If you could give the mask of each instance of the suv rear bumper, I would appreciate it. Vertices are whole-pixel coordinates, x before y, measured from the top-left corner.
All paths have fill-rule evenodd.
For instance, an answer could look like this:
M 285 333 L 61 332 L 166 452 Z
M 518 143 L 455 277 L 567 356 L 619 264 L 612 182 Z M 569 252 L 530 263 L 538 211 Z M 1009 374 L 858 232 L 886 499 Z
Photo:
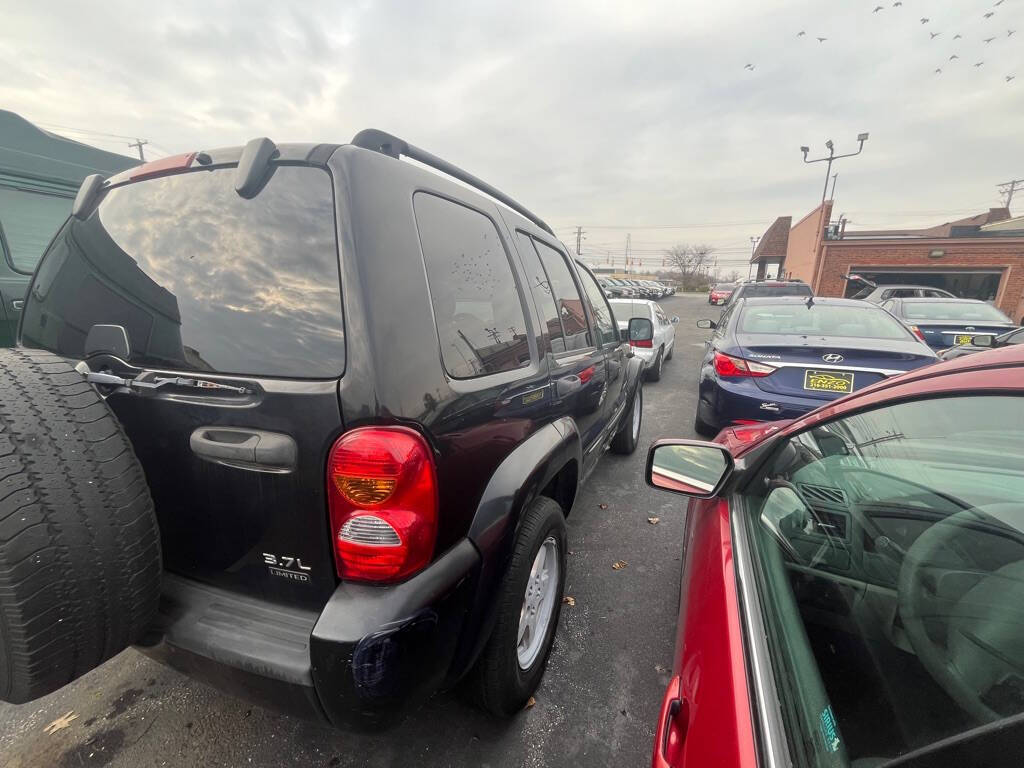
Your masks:
M 319 614 L 283 607 L 215 588 L 166 573 L 154 644 L 139 650 L 188 675 L 231 693 L 274 709 L 352 729 L 381 728 L 398 721 L 405 712 L 437 691 L 449 678 L 464 619 L 471 603 L 480 562 L 479 552 L 464 539 L 420 574 L 401 584 L 385 587 L 348 583 L 341 584 Z

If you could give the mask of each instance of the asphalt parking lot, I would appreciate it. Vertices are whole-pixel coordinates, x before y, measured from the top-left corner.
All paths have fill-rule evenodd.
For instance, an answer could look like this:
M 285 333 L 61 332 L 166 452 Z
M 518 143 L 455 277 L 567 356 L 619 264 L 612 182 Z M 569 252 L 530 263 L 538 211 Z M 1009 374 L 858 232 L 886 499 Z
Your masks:
M 20 707 L 0 703 L 0 765 L 7 766 L 267 766 L 296 765 L 319 766 L 635 766 L 648 764 L 655 721 L 671 663 L 677 607 L 684 506 L 678 498 L 650 490 L 641 475 L 648 443 L 659 436 L 692 437 L 696 367 L 706 332 L 693 327 L 698 318 L 719 316 L 703 296 L 676 296 L 660 302 L 669 316 L 679 315 L 676 351 L 658 383 L 647 383 L 640 449 L 630 458 L 607 454 L 581 493 L 569 518 L 570 556 L 566 592 L 576 603 L 564 606 L 552 656 L 534 706 L 508 722 L 494 720 L 465 703 L 456 692 L 439 695 L 396 729 L 376 735 L 349 734 L 263 709 L 225 695 L 128 650 L 62 691 Z M 61 727 L 47 734 L 46 727 L 66 714 Z M 629 565 L 616 571 L 611 565 L 622 559 Z

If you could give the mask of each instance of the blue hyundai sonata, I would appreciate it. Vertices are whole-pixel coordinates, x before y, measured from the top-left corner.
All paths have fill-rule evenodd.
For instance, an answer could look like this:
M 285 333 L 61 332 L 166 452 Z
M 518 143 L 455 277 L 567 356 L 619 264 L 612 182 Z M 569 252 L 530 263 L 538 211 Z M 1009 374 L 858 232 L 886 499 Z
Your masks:
M 694 428 L 700 434 L 710 437 L 726 426 L 797 417 L 838 397 L 861 389 L 883 379 L 937 361 L 936 353 L 885 310 L 871 303 L 848 299 L 812 297 L 743 298 L 728 308 L 718 321 L 700 320 L 697 325 L 714 331 L 706 346 L 699 376 L 699 395 Z

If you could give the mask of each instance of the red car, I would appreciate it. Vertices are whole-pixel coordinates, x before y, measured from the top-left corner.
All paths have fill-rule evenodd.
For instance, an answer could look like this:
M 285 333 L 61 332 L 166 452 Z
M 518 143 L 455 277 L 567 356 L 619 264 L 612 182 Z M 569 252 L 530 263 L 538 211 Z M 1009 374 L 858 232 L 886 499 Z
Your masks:
M 719 284 L 713 286 L 710 291 L 708 300 L 709 304 L 716 305 L 723 305 L 727 303 L 735 288 L 735 285 L 731 283 Z
M 753 768 L 757 766 L 1019 766 L 1024 764 L 1024 348 L 1017 345 L 919 369 L 882 382 L 795 420 L 727 429 L 713 443 L 665 439 L 651 446 L 646 477 L 651 485 L 691 497 L 686 524 L 676 655 L 656 730 L 652 768 Z

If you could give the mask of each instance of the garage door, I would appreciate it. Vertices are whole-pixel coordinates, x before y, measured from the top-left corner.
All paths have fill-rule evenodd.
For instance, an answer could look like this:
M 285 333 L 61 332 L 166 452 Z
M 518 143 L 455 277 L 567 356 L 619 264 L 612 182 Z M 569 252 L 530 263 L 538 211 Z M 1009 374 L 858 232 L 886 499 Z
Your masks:
M 896 284 L 930 286 L 944 289 L 959 297 L 994 301 L 1002 274 L 1002 270 L 917 270 L 909 269 L 895 270 L 872 268 L 851 267 L 850 273 L 858 274 L 879 285 L 889 285 Z M 846 287 L 846 297 L 850 296 L 864 287 L 848 281 Z

